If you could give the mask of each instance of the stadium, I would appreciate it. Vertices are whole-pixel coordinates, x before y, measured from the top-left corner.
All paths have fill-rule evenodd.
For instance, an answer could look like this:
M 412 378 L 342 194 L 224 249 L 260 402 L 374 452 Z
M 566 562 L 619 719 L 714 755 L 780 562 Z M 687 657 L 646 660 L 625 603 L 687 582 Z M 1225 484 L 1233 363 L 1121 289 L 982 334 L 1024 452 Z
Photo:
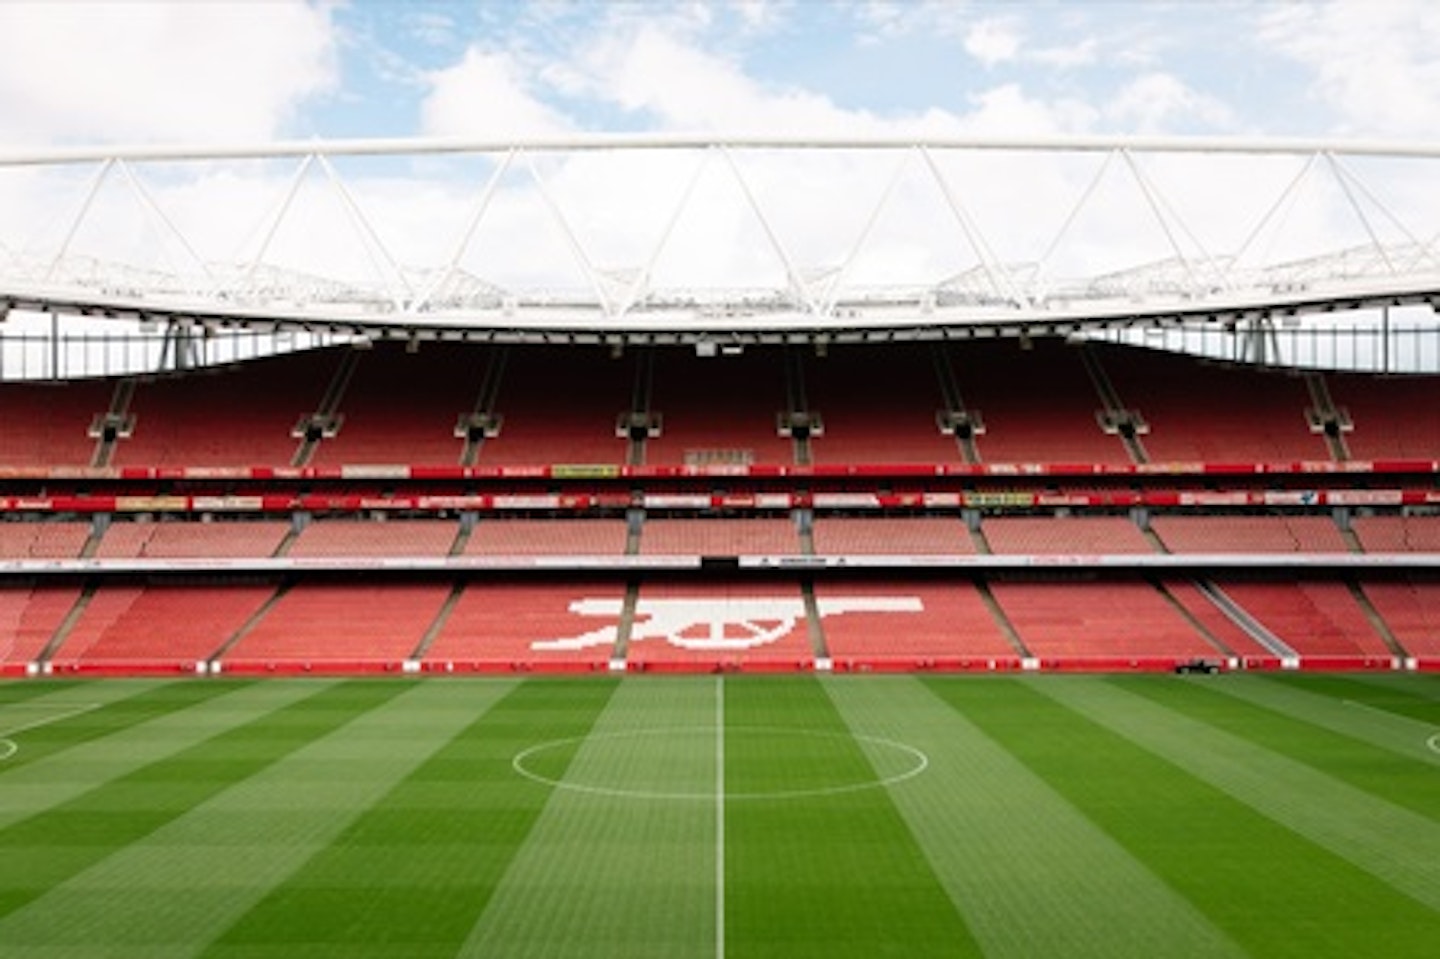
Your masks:
M 1440 151 L 1396 143 L 1170 138 L 955 140 L 597 135 L 555 141 L 342 141 L 243 148 L 61 150 L 0 156 L 0 195 L 36 198 L 0 235 L 0 411 L 0 845 L 0 945 L 5 955 L 1400 956 L 1428 954 L 1440 930 L 1440 722 L 1433 674 L 1440 666 L 1440 264 L 1433 239 L 1404 225 Z M 175 197 L 208 178 L 267 198 L 244 223 Z M 1049 230 L 1010 213 L 1030 193 Z

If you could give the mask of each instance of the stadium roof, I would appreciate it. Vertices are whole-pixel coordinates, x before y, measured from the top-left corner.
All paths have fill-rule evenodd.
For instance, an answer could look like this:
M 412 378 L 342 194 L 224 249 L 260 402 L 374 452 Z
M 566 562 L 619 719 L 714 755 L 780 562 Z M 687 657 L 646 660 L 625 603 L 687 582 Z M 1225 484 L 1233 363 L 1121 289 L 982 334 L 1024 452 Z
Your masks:
M 1202 322 L 1226 324 L 1440 300 L 1440 145 L 1407 142 L 1146 137 L 956 139 L 595 134 L 534 140 L 361 140 L 202 147 L 74 148 L 0 154 L 0 308 L 92 316 L 171 320 L 209 326 L 280 326 L 390 336 L 525 340 L 645 341 L 932 338 Z

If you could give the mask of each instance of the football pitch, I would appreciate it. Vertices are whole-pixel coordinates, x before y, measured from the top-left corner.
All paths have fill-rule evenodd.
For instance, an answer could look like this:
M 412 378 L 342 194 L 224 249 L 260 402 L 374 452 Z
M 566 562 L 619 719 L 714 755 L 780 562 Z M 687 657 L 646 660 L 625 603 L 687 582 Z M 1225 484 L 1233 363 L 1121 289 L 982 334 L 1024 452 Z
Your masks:
M 621 957 L 1168 957 L 1432 957 L 1440 945 L 1440 678 L 1404 674 L 1251 676 L 757 677 L 20 681 L 0 686 L 0 957 Z

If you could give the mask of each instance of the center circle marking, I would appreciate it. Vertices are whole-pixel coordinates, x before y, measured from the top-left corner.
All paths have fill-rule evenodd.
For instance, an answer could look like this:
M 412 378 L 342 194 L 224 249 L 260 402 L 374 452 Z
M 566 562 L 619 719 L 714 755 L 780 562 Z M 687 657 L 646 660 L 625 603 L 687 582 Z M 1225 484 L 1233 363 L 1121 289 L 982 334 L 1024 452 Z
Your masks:
M 558 789 L 590 795 L 648 800 L 714 802 L 718 795 L 717 790 L 693 791 L 650 790 L 558 779 L 537 772 L 527 765 L 532 759 L 549 751 L 587 742 L 703 734 L 713 739 L 717 733 L 713 726 L 665 727 L 550 740 L 526 748 L 512 758 L 512 767 L 517 774 L 534 782 Z M 752 727 L 732 728 L 727 735 L 757 733 L 766 735 L 848 740 L 866 743 L 893 751 L 906 759 L 907 767 L 889 776 L 800 789 L 781 789 L 752 792 L 724 791 L 723 798 L 728 801 L 784 800 L 838 795 L 886 787 L 912 779 L 927 770 L 930 758 L 923 751 L 904 743 L 876 736 L 779 727 Z

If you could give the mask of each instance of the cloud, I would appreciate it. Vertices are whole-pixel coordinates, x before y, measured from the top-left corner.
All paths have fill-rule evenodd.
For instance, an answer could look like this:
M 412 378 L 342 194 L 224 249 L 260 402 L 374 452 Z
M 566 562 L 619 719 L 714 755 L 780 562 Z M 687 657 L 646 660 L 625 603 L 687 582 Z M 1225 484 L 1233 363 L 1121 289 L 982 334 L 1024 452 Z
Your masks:
M 1260 40 L 1270 49 L 1302 65 L 1313 74 L 1313 94 L 1336 112 L 1342 132 L 1431 137 L 1440 125 L 1440 7 L 1426 0 L 1367 0 L 1363 2 L 1333 2 L 1283 5 L 1272 10 L 1261 22 Z
M 11 143 L 138 141 L 236 141 L 272 139 L 288 130 L 300 105 L 335 89 L 338 77 L 336 38 L 331 5 L 282 0 L 268 3 L 218 2 L 201 3 L 2 3 L 0 9 L 0 134 Z
M 546 104 L 531 91 L 523 62 L 507 52 L 486 52 L 471 46 L 457 64 L 428 75 L 430 89 L 421 104 L 421 129 L 427 135 L 450 136 L 518 137 L 557 135 L 572 129 L 573 125 L 563 114 Z
M 1231 111 L 1223 102 L 1194 90 L 1172 74 L 1161 72 L 1151 72 L 1140 76 L 1125 85 L 1103 108 L 1104 115 L 1113 125 L 1128 132 L 1143 133 L 1158 133 L 1195 124 L 1212 128 L 1223 128 L 1233 124 L 1234 118 Z
M 1010 18 L 989 18 L 976 22 L 967 33 L 964 40 L 965 51 L 988 68 L 1017 58 L 1021 48 L 1021 37 L 1016 22 Z

